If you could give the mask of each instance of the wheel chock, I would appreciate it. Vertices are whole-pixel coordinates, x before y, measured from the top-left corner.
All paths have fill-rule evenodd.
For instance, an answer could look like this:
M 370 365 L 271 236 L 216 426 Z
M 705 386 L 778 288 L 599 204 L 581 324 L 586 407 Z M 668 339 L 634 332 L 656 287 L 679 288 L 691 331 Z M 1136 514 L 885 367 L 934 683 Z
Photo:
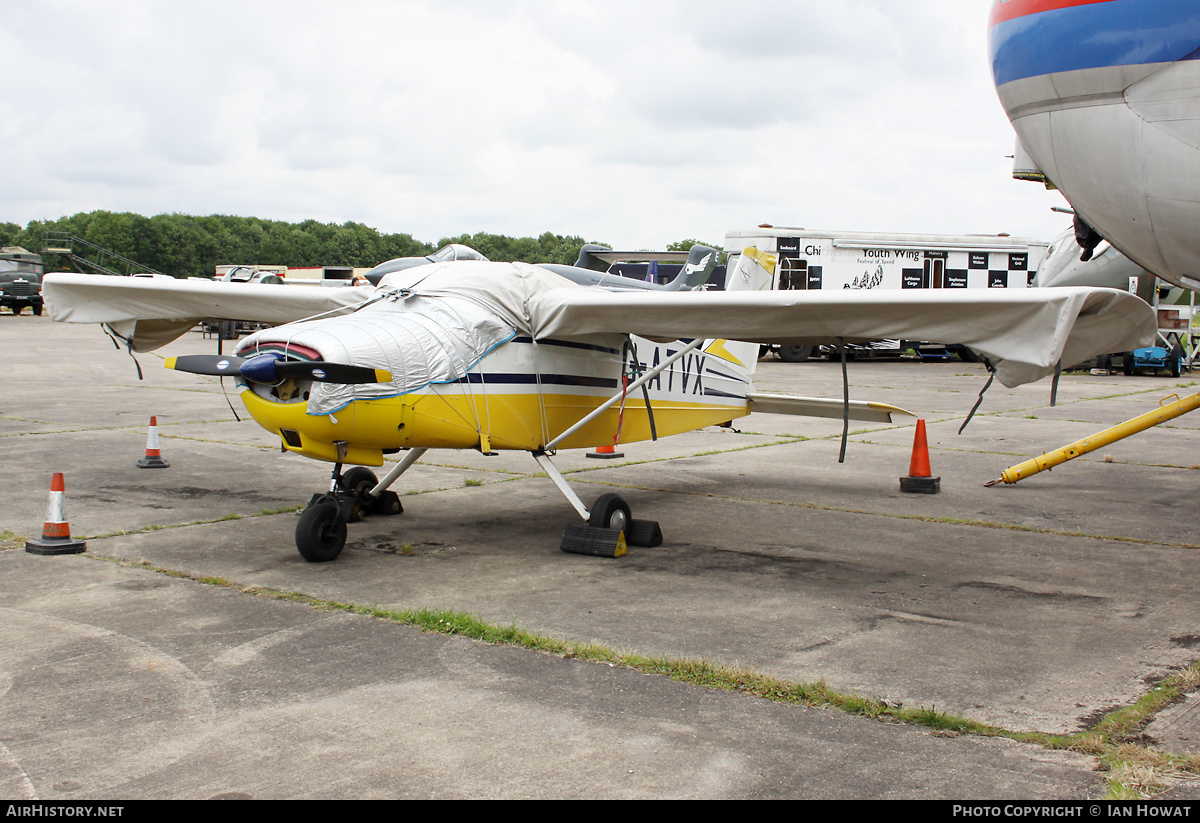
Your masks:
M 572 524 L 567 526 L 561 545 L 561 550 L 567 553 L 614 558 L 624 556 L 627 552 L 627 540 L 623 530 L 595 527 L 584 524 Z
M 381 493 L 379 497 L 373 500 L 367 507 L 366 512 L 372 515 L 395 515 L 402 514 L 404 510 L 398 494 L 389 490 Z
M 86 541 L 72 540 L 69 525 L 66 519 L 64 503 L 65 497 L 64 473 L 53 473 L 42 538 L 38 540 L 30 540 L 26 542 L 26 552 L 39 555 L 55 555 L 81 553 L 86 551 Z
M 626 532 L 626 540 L 628 544 L 640 547 L 651 548 L 659 546 L 663 543 L 663 536 L 657 521 L 641 520 L 634 519 L 629 522 Z

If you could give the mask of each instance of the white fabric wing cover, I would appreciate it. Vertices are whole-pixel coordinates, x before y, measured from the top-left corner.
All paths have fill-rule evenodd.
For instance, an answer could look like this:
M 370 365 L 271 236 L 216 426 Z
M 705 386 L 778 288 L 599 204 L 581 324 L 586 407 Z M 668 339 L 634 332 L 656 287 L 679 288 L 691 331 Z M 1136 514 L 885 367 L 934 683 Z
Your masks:
M 236 320 L 266 323 L 285 323 L 356 305 L 372 297 L 373 289 L 360 287 L 327 288 L 315 286 L 220 282 L 207 280 L 176 280 L 57 272 L 45 275 L 43 293 L 50 316 L 55 321 L 81 323 L 105 323 L 130 343 L 135 351 L 153 350 L 177 338 L 203 320 Z
M 1156 327 L 1154 311 L 1136 296 L 1116 290 L 1072 287 L 1039 289 L 771 291 L 615 293 L 589 289 L 544 291 L 529 306 L 539 336 L 567 336 L 620 330 L 657 340 L 697 337 L 730 339 L 781 345 L 835 344 L 840 338 L 852 343 L 884 338 L 967 345 L 997 363 L 997 378 L 1010 388 L 1051 374 L 1060 360 L 1065 368 L 1101 354 L 1121 352 L 1152 343 Z
M 259 333 L 248 342 L 289 341 L 317 350 L 325 360 L 388 369 L 396 382 L 355 386 L 322 385 L 312 393 L 311 412 L 328 413 L 355 398 L 402 394 L 430 384 L 460 380 L 488 351 L 519 333 L 536 338 L 583 339 L 602 334 L 631 334 L 660 341 L 688 338 L 714 338 L 792 345 L 891 338 L 967 345 L 994 360 L 1002 383 L 1011 387 L 1051 374 L 1058 362 L 1068 367 L 1101 354 L 1121 352 L 1152 343 L 1156 329 L 1154 311 L 1143 301 L 1125 292 L 1093 288 L 680 292 L 614 292 L 580 286 L 545 269 L 524 264 L 459 261 L 412 268 L 387 275 L 377 288 L 315 289 L 274 285 L 201 283 L 80 275 L 47 275 L 45 290 L 54 320 L 132 324 L 143 337 L 134 339 L 134 348 L 152 348 L 174 338 L 196 320 L 216 317 L 288 324 Z M 289 323 L 373 297 L 379 299 L 352 314 Z

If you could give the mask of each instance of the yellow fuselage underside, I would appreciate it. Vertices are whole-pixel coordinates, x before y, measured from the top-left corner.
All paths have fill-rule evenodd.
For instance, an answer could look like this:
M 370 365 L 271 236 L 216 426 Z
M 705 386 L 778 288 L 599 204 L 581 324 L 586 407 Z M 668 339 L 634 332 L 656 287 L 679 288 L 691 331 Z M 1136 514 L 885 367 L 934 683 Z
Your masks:
M 278 433 L 295 432 L 300 445 L 290 444 L 288 436 L 281 434 L 284 449 L 315 459 L 364 465 L 382 465 L 384 451 L 407 448 L 437 448 L 495 450 L 537 450 L 600 405 L 607 397 L 569 394 L 506 394 L 442 390 L 380 399 L 358 400 L 329 415 L 308 415 L 305 403 L 279 403 L 266 400 L 246 388 L 241 396 L 251 416 L 265 429 Z M 641 396 L 629 396 L 622 412 L 618 403 L 560 443 L 555 448 L 590 448 L 651 439 L 650 415 Z M 661 437 L 722 423 L 748 414 L 748 405 L 709 405 L 695 401 L 653 401 L 654 435 Z

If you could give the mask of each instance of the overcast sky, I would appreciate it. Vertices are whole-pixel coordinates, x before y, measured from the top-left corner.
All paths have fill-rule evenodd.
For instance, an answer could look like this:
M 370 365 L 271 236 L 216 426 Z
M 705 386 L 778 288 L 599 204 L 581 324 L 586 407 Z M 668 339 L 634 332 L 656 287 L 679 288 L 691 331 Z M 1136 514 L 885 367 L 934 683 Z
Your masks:
M 0 34 L 5 94 L 0 129 L 0 221 L 26 222 L 99 209 L 142 213 L 233 214 L 284 220 L 354 221 L 428 241 L 477 230 L 524 237 L 550 231 L 632 248 L 658 248 L 685 237 L 720 242 L 727 230 L 764 223 L 822 229 L 966 234 L 1006 232 L 1048 239 L 1069 225 L 1069 218 L 1049 211 L 1062 197 L 1011 177 L 1013 134 L 992 88 L 986 54 L 987 0 L 511 0 L 201 0 L 1 0 Z

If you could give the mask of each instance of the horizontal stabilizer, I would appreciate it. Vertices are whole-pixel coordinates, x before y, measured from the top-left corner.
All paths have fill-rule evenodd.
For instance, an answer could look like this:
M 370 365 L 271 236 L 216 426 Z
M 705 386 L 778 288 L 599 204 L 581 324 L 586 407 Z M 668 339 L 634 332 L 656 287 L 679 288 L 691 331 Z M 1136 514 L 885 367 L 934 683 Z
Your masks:
M 892 415 L 898 414 L 916 417 L 912 412 L 891 405 L 868 401 L 851 401 L 847 404 L 838 399 L 804 397 L 756 392 L 751 392 L 747 395 L 751 412 L 842 419 L 848 404 L 849 419 L 870 422 L 888 423 L 893 422 Z

